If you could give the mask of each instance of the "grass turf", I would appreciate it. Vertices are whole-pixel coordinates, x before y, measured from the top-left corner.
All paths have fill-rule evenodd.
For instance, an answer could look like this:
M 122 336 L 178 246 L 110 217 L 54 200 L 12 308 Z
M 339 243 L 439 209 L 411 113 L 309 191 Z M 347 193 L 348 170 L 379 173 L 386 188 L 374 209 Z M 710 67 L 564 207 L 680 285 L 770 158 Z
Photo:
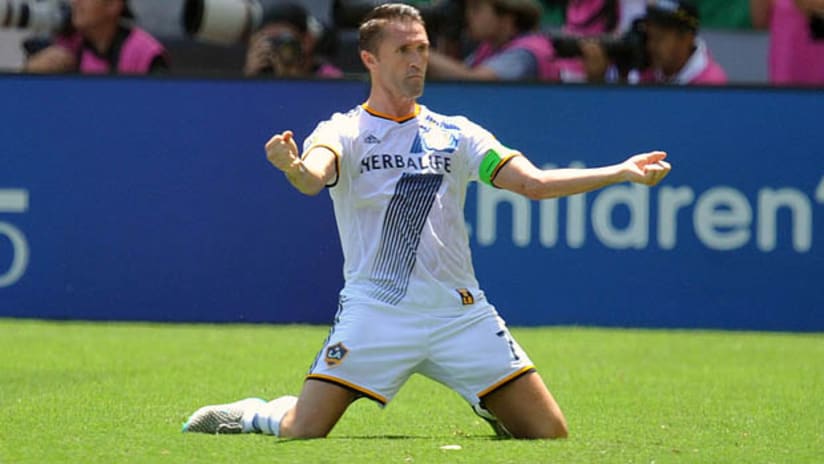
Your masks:
M 355 402 L 327 440 L 289 441 L 256 435 L 216 436 L 180 433 L 181 422 L 201 405 L 253 396 L 271 397 L 298 392 L 305 372 L 326 335 L 325 327 L 303 326 L 180 325 L 47 322 L 0 319 L 0 463 L 84 462 L 194 462 L 427 463 L 431 462 L 620 463 L 682 462 L 793 463 L 824 461 L 824 338 L 819 334 L 775 334 L 723 332 L 613 330 L 577 328 L 516 328 L 512 331 L 530 355 L 566 413 L 572 436 L 564 441 L 517 441 L 492 439 L 491 431 L 456 394 L 427 379 L 414 376 L 385 411 L 368 401 Z M 460 445 L 460 450 L 441 450 L 444 445 Z

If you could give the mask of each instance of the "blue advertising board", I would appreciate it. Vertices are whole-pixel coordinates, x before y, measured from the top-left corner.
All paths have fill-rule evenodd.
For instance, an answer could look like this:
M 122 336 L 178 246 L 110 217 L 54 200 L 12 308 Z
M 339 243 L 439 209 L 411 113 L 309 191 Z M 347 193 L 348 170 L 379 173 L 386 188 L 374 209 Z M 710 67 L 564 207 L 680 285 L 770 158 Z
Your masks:
M 0 76 L 0 92 L 3 96 L 0 159 L 0 317 L 114 320 L 329 323 L 342 282 L 342 258 L 328 194 L 309 197 L 299 194 L 266 162 L 263 145 L 273 133 L 291 128 L 302 141 L 319 120 L 366 100 L 367 84 L 352 82 L 97 78 Z M 521 150 L 537 164 L 550 167 L 595 166 L 617 162 L 638 151 L 667 150 L 675 170 L 656 188 L 622 184 L 584 195 L 537 202 L 484 186 L 470 186 L 466 210 L 476 272 L 491 301 L 511 325 L 560 324 L 813 331 L 824 331 L 824 231 L 824 157 L 817 138 L 824 93 L 800 90 L 429 84 L 422 102 L 438 112 L 465 115 L 492 131 L 504 143 Z

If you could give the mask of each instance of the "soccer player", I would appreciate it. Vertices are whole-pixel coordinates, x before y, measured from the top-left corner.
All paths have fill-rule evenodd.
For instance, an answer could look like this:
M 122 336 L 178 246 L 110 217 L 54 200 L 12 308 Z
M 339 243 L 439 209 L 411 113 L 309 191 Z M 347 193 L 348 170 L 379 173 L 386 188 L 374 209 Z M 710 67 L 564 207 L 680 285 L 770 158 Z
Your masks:
M 359 30 L 360 57 L 371 75 L 371 92 L 365 103 L 320 124 L 304 143 L 302 156 L 290 131 L 275 135 L 265 145 L 268 160 L 300 191 L 313 196 L 327 187 L 332 198 L 345 260 L 345 282 L 334 324 L 307 377 L 299 398 L 284 396 L 269 402 L 254 398 L 200 408 L 184 423 L 183 431 L 214 433 L 262 433 L 285 437 L 325 437 L 353 401 L 364 396 L 385 406 L 412 374 L 419 373 L 456 390 L 500 435 L 521 438 L 563 438 L 568 434 L 565 416 L 534 367 L 478 285 L 472 267 L 463 211 L 467 183 L 476 180 L 538 199 L 581 193 L 627 180 L 654 186 L 671 170 L 662 151 L 636 155 L 619 164 L 599 168 L 540 170 L 519 152 L 501 144 L 490 133 L 463 117 L 440 115 L 415 102 L 423 93 L 429 46 L 422 18 L 415 8 L 402 4 L 383 4 L 367 15 Z

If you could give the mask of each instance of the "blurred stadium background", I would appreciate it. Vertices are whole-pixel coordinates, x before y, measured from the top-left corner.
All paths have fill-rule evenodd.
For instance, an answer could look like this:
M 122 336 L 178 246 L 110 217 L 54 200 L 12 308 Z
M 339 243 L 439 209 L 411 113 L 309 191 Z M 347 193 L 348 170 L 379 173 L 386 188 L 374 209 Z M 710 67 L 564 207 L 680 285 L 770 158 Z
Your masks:
M 23 32 L 2 28 L 3 65 L 11 71 L 0 77 L 8 118 L 0 129 L 6 148 L 0 155 L 0 316 L 66 319 L 302 323 L 328 323 L 341 282 L 341 259 L 327 195 L 305 200 L 283 182 L 271 182 L 272 171 L 260 155 L 260 146 L 276 129 L 291 128 L 300 140 L 331 113 L 362 103 L 366 86 L 363 79 L 327 81 L 262 79 L 240 79 L 243 44 L 216 46 L 187 38 L 183 30 L 184 0 L 132 0 L 138 21 L 164 40 L 172 52 L 173 72 L 192 79 L 119 78 L 115 76 L 32 76 L 16 73 Z M 431 82 L 421 102 L 443 111 L 466 114 L 530 156 L 539 165 L 603 165 L 639 150 L 666 148 L 677 168 L 661 187 L 649 190 L 621 185 L 564 200 L 533 202 L 492 189 L 470 187 L 466 215 L 479 279 L 512 325 L 575 325 L 811 331 L 824 331 L 824 295 L 816 289 L 824 268 L 820 215 L 824 212 L 824 175 L 818 134 L 822 93 L 816 88 L 608 86 L 537 85 L 533 83 L 477 84 Z M 765 84 L 766 38 L 750 26 L 748 0 L 722 3 L 703 1 L 705 34 L 735 83 Z M 333 1 L 304 0 L 313 15 L 327 23 L 346 23 Z M 304 240 L 287 249 L 272 248 L 273 235 L 298 232 Z M 337 30 L 343 40 L 341 61 L 355 61 L 352 30 Z M 655 281 L 642 300 L 626 297 L 624 288 Z M 266 277 L 284 261 L 295 269 L 275 282 Z M 558 290 L 549 299 L 535 292 L 548 284 Z M 559 26 L 550 9 L 545 21 L 547 30 Z M 507 268 L 522 271 L 516 279 L 507 276 Z M 592 292 L 592 273 L 598 273 L 597 292 Z M 207 233 L 202 240 L 191 240 L 192 232 Z M 517 111 L 519 118 L 501 116 Z
M 748 0 L 733 0 L 721 2 L 714 0 L 699 0 L 703 21 L 701 36 L 706 40 L 715 57 L 727 72 L 731 83 L 752 84 L 765 84 L 767 80 L 767 31 L 753 29 L 750 24 Z M 201 75 L 206 74 L 238 74 L 242 68 L 244 48 L 242 43 L 237 46 L 216 46 L 188 39 L 183 30 L 181 17 L 185 0 L 130 0 L 139 24 L 160 39 L 169 48 L 175 74 Z M 0 28 L 0 70 L 17 70 L 22 65 L 23 55 L 20 44 L 29 34 L 25 32 Z M 332 0 L 301 0 L 311 14 L 327 25 L 335 24 Z M 339 53 L 336 60 L 345 71 L 360 71 L 360 66 L 353 53 Z M 341 30 L 339 36 L 344 51 L 354 52 L 354 31 Z M 545 8 L 547 12 L 543 27 L 549 31 L 558 27 L 560 19 L 551 6 Z

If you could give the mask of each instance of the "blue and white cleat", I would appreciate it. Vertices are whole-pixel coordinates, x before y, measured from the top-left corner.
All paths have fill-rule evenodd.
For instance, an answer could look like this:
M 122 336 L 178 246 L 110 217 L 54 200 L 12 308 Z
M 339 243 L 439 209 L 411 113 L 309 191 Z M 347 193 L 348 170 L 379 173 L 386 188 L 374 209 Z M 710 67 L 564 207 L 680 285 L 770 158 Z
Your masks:
M 253 430 L 244 430 L 243 421 L 243 416 L 253 417 L 257 409 L 267 403 L 262 398 L 249 398 L 228 404 L 204 406 L 194 412 L 182 426 L 182 432 L 194 432 L 214 434 L 236 434 Z

